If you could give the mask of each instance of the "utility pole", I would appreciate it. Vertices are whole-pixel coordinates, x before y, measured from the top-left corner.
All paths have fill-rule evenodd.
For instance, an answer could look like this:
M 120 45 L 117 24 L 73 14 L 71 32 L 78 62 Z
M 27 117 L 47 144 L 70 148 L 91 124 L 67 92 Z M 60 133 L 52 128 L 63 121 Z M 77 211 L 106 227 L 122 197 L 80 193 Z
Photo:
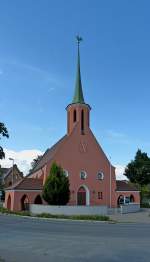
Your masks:
M 14 172 L 14 159 L 12 158 L 10 158 L 8 159 L 12 161 L 12 184 L 13 186 L 14 178 L 13 180 Z

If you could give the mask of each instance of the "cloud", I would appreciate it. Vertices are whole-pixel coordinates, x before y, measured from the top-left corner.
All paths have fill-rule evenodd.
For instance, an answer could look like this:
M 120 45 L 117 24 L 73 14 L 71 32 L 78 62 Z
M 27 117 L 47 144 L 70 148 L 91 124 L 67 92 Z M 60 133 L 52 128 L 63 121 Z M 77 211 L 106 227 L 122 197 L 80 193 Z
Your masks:
M 127 137 L 126 136 L 125 134 L 111 130 L 108 130 L 107 133 L 108 136 L 112 138 L 120 138 L 118 139 L 123 138 Z
M 107 138 L 116 143 L 116 142 L 128 144 L 129 143 L 129 139 L 126 134 L 116 131 L 112 130 L 107 130 L 107 132 L 106 130 Z
M 26 175 L 30 169 L 32 160 L 38 156 L 36 155 L 42 155 L 43 153 L 42 151 L 35 149 L 28 150 L 16 151 L 9 149 L 4 148 L 5 155 L 5 159 L 1 160 L 0 161 L 0 165 L 3 167 L 11 167 L 12 163 L 10 159 L 9 161 L 9 158 L 13 158 L 15 163 L 16 164 L 17 164 L 20 170 L 21 171 Z
M 30 169 L 32 160 L 38 156 L 36 155 L 41 155 L 45 152 L 39 151 L 41 150 L 34 149 L 28 150 L 16 151 L 9 149 L 4 148 L 5 155 L 5 159 L 1 160 L 0 161 L 0 165 L 3 167 L 11 167 L 12 163 L 9 159 L 9 158 L 13 158 L 15 162 L 18 166 L 20 170 L 21 171 L 26 175 Z M 125 166 L 118 164 L 115 165 L 116 169 L 116 178 L 119 180 L 123 180 L 128 179 L 123 175 L 125 168 Z
M 125 166 L 117 164 L 115 165 L 116 171 L 116 179 L 119 180 L 127 180 L 127 177 L 123 175 L 125 168 Z

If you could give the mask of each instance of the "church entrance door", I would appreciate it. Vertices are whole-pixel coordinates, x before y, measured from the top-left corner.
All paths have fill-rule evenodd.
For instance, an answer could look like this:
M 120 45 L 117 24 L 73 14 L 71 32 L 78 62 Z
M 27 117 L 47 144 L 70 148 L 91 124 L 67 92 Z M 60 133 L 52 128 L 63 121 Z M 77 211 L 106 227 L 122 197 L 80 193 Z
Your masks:
M 84 187 L 82 186 L 81 186 L 78 191 L 77 196 L 77 204 L 80 205 L 86 205 L 86 191 Z

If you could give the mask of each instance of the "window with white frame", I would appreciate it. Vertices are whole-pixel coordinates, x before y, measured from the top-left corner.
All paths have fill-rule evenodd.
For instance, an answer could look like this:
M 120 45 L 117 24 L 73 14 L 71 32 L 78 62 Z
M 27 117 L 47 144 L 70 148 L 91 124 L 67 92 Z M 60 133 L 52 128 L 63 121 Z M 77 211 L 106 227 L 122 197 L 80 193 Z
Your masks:
M 64 170 L 64 173 L 67 178 L 69 176 L 69 172 L 66 170 Z
M 80 173 L 80 177 L 83 181 L 84 180 L 87 178 L 87 173 L 85 171 L 81 171 Z
M 98 172 L 97 177 L 98 180 L 103 180 L 104 179 L 104 175 L 103 172 Z

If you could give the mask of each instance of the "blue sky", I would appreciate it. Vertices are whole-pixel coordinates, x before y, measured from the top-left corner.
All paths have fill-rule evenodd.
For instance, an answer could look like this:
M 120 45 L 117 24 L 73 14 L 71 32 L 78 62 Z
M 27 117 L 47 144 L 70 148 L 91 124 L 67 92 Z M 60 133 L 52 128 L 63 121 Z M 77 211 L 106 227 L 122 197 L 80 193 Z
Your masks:
M 18 151 L 34 149 L 44 151 L 66 133 L 66 114 L 65 107 L 71 102 L 74 91 L 76 68 L 76 45 L 75 36 L 79 33 L 84 38 L 81 47 L 81 65 L 82 81 L 85 100 L 92 106 L 91 117 L 91 127 L 104 150 L 110 156 L 114 164 L 125 165 L 134 157 L 136 150 L 140 148 L 150 154 L 150 123 L 149 119 L 150 111 L 150 35 L 149 31 L 150 25 L 150 1 L 108 1 L 68 0 L 57 1 L 44 0 L 9 1 L 5 0 L 0 2 L 0 120 L 6 124 L 9 130 L 10 138 L 2 140 L 2 145 L 9 150 Z

